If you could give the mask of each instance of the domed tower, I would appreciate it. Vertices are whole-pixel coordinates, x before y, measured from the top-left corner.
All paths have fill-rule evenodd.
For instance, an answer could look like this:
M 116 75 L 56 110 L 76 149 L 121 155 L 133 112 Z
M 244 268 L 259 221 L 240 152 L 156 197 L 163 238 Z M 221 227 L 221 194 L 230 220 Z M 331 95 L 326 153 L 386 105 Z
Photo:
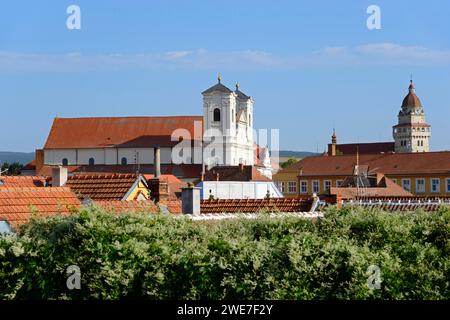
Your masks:
M 393 135 L 395 142 L 395 152 L 401 153 L 412 152 L 429 152 L 429 142 L 431 134 L 431 126 L 426 123 L 424 110 L 420 100 L 415 93 L 415 89 L 412 79 L 409 86 L 409 92 L 403 100 L 401 109 L 398 115 L 398 124 L 393 127 Z

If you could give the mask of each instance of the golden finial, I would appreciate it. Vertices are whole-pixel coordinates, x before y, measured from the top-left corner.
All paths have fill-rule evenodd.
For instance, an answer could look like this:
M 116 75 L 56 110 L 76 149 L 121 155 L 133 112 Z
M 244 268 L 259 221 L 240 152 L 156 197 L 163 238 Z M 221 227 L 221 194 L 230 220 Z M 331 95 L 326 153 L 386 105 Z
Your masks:
M 236 84 L 236 91 L 238 91 L 240 87 L 240 85 L 238 81 Z
M 221 83 L 222 77 L 220 71 L 218 74 L 218 82 Z

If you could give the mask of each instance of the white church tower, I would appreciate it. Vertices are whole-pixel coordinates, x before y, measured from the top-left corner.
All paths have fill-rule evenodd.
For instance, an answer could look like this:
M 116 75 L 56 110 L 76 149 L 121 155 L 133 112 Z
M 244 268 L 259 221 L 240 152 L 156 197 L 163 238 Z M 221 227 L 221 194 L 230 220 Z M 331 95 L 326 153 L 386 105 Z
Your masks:
M 205 148 L 213 149 L 217 152 L 206 153 L 205 159 L 205 163 L 210 166 L 221 165 L 235 166 L 240 164 L 249 165 L 254 165 L 253 114 L 253 99 L 240 91 L 238 83 L 234 92 L 221 83 L 221 77 L 219 73 L 218 83 L 203 92 L 203 123 L 206 141 L 211 135 L 216 136 L 221 133 L 221 141 L 212 139 L 210 142 L 205 141 Z
M 431 126 L 426 123 L 424 110 L 420 100 L 415 93 L 415 88 L 411 79 L 409 87 L 409 92 L 402 102 L 401 110 L 398 115 L 398 124 L 393 127 L 393 135 L 395 142 L 395 152 L 401 153 L 412 152 L 429 152 L 429 142 L 431 134 Z

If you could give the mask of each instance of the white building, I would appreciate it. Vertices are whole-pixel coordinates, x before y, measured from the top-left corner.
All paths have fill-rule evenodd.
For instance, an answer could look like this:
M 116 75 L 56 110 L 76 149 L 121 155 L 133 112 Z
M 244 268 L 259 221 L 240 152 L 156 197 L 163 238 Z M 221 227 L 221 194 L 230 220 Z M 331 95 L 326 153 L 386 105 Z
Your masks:
M 401 109 L 398 115 L 398 124 L 393 127 L 393 135 L 395 142 L 395 152 L 403 153 L 408 152 L 429 152 L 429 142 L 431 134 L 431 126 L 426 123 L 424 110 L 420 100 L 415 93 L 415 88 L 411 79 L 409 87 L 409 93 L 404 99 L 402 103 Z
M 274 182 L 270 181 L 202 181 L 196 186 L 200 188 L 200 198 L 201 200 L 213 198 L 216 199 L 265 199 L 268 195 L 272 198 L 283 198 L 283 194 L 279 191 Z
M 255 165 L 254 152 L 253 127 L 253 99 L 240 91 L 238 83 L 234 92 L 222 84 L 220 75 L 219 75 L 217 84 L 202 92 L 203 98 L 203 110 L 205 137 L 205 148 L 212 147 L 216 150 L 223 149 L 223 153 L 217 154 L 211 154 L 210 158 L 205 160 L 206 164 L 211 166 L 220 165 Z M 222 135 L 223 141 L 207 141 L 211 135 L 215 136 Z
M 75 118 L 55 118 L 47 140 L 43 150 L 38 150 L 36 156 L 36 171 L 40 174 L 51 170 L 41 171 L 44 166 L 73 166 L 71 170 L 85 170 L 94 168 L 98 171 L 107 172 L 111 171 L 130 172 L 140 171 L 151 173 L 154 162 L 154 151 L 156 147 L 160 148 L 162 171 L 181 177 L 199 177 L 202 169 L 202 164 L 211 165 L 258 165 L 263 174 L 271 175 L 270 159 L 267 150 L 260 148 L 264 154 L 257 156 L 253 136 L 253 99 L 239 90 L 239 85 L 234 92 L 222 84 L 219 76 L 218 83 L 203 92 L 203 116 L 133 117 L 97 117 Z M 188 144 L 186 161 L 181 164 L 173 159 L 178 149 L 173 149 L 180 144 L 179 133 L 184 131 L 183 142 L 192 141 Z M 214 139 L 210 139 L 212 134 L 219 135 Z M 203 147 L 199 147 L 197 142 L 203 142 Z M 74 169 L 78 166 L 83 166 L 83 169 Z M 110 166 L 121 166 L 114 169 Z

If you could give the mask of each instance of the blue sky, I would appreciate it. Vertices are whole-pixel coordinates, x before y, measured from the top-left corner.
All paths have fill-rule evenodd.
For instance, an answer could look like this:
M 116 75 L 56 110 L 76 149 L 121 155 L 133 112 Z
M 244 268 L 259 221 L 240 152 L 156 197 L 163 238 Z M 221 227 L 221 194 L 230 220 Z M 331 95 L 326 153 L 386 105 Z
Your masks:
M 411 72 L 432 129 L 431 149 L 436 150 L 450 149 L 447 130 L 450 117 L 450 25 L 450 2 L 444 0 L 428 2 L 407 0 L 391 1 L 233 1 L 129 1 L 121 0 L 25 1 L 17 0 L 2 3 L 0 13 L 0 104 L 4 120 L 0 128 L 0 150 L 19 151 L 32 151 L 43 146 L 54 117 L 153 115 L 202 115 L 201 91 L 216 83 L 217 72 L 222 72 L 223 82 L 232 89 L 238 80 L 243 91 L 254 98 L 255 127 L 280 129 L 281 149 L 323 151 L 335 125 L 339 142 L 392 141 L 391 132 L 403 98 L 406 94 Z M 81 30 L 67 30 L 66 25 L 66 9 L 71 3 L 81 7 Z M 370 30 L 366 28 L 367 6 L 375 4 L 381 8 L 381 30 Z

